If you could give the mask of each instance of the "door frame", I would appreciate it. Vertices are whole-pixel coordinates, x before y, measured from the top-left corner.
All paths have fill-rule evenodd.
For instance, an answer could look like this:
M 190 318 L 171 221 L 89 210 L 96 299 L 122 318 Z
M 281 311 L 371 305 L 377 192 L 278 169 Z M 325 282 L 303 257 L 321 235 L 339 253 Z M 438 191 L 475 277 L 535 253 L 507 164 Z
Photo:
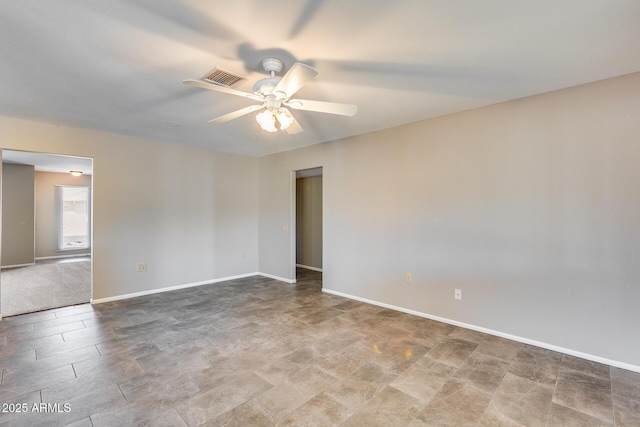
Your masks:
M 95 192 L 93 191 L 95 182 L 95 158 L 91 157 L 76 155 L 65 154 L 9 148 L 0 147 L 0 243 L 2 238 L 2 213 L 3 199 L 2 188 L 3 184 L 1 178 L 2 169 L 3 151 L 11 151 L 38 154 L 49 156 L 81 158 L 91 161 L 92 168 L 90 190 L 90 232 L 90 272 L 90 283 L 91 297 L 89 303 L 93 302 L 94 286 L 94 247 L 95 242 L 94 237 L 94 206 Z M 0 268 L 0 300 L 1 302 L 2 279 L 2 273 Z M 34 213 L 34 228 L 35 222 L 37 206 L 35 206 Z M 34 258 L 35 256 L 35 244 L 36 236 L 34 232 Z M 0 321 L 3 316 L 0 309 Z M 0 260 L 2 255 L 0 250 Z
M 297 223 L 296 219 L 297 215 L 297 199 L 296 195 L 297 189 L 297 180 L 301 172 L 305 171 L 320 170 L 320 174 L 310 175 L 309 176 L 321 176 L 323 180 L 322 193 L 322 233 L 323 269 L 324 271 L 324 232 L 325 228 L 324 219 L 325 218 L 324 211 L 324 187 L 324 167 L 321 165 L 317 166 L 309 167 L 293 170 L 291 171 L 290 180 L 290 223 L 289 227 L 290 231 L 290 269 L 289 276 L 294 284 L 297 279 L 296 269 L 297 263 Z

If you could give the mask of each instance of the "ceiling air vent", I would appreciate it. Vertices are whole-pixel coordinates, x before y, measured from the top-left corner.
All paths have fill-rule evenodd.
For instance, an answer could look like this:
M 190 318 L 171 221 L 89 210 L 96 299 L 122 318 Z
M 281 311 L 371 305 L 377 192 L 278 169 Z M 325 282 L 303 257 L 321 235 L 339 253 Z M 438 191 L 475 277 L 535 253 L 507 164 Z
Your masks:
M 235 85 L 245 79 L 242 77 L 234 74 L 224 70 L 218 68 L 214 68 L 210 73 L 203 77 L 203 80 L 211 82 L 217 84 L 228 86 L 230 87 Z

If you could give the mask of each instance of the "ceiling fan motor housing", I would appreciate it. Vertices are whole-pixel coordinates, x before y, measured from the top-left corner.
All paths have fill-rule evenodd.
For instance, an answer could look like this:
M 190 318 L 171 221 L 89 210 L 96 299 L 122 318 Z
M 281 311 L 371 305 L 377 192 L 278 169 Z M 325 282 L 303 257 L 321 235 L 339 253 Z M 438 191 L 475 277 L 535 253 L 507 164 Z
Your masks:
M 269 96 L 265 101 L 264 106 L 269 110 L 279 110 L 282 105 L 282 101 L 279 99 L 273 96 Z
M 253 90 L 255 94 L 261 95 L 265 96 L 272 93 L 272 92 L 280 81 L 280 79 L 273 77 L 269 77 L 260 80 L 255 83 L 253 87 Z

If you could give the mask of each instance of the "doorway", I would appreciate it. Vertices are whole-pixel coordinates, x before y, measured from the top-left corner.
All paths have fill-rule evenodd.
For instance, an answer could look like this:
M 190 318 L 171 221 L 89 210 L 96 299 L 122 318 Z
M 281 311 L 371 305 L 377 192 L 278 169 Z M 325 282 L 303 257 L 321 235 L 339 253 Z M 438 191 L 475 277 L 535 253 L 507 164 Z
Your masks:
M 89 158 L 4 149 L 2 153 L 2 216 L 0 282 L 0 313 L 4 317 L 90 302 L 92 295 L 92 216 L 93 159 Z
M 322 167 L 318 167 L 295 171 L 295 252 L 296 281 L 309 277 L 319 276 L 323 270 L 323 171 Z

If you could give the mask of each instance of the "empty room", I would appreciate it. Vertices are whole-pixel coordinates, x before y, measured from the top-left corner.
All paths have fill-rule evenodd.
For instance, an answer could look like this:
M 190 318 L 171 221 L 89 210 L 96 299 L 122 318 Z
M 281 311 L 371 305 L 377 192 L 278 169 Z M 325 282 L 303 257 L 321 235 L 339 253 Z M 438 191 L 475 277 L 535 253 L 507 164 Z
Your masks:
M 184 0 L 79 2 L 22 0 L 0 6 L 0 123 L 2 242 L 0 254 L 0 425 L 15 426 L 415 426 L 640 426 L 640 187 L 640 3 L 635 0 L 530 1 L 332 0 L 214 1 Z M 14 275 L 44 265 L 56 271 L 75 263 L 80 254 L 88 278 L 80 291 L 71 275 L 56 279 L 65 292 L 44 285 L 55 274 Z M 81 159 L 86 163 L 47 171 L 46 159 Z M 88 189 L 60 204 L 54 186 Z M 65 212 L 83 220 L 64 227 Z

